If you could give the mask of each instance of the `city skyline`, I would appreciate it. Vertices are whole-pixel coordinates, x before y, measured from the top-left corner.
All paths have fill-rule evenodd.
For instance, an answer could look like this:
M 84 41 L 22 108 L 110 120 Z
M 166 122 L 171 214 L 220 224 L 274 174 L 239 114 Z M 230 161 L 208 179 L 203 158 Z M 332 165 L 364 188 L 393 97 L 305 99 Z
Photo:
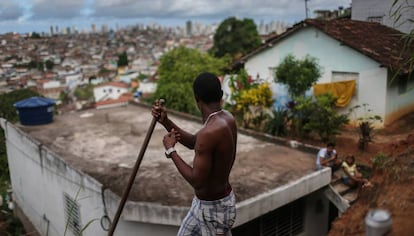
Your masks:
M 182 0 L 175 1 L 169 0 L 140 1 L 126 0 L 74 0 L 70 1 L 56 0 L 14 0 L 12 1 L 1 1 L 0 6 L 0 33 L 15 32 L 21 33 L 36 32 L 48 32 L 51 25 L 61 28 L 75 27 L 80 30 L 89 29 L 93 23 L 98 26 L 105 25 L 114 29 L 116 25 L 123 27 L 128 25 L 143 24 L 149 25 L 154 23 L 166 26 L 185 26 L 185 22 L 189 20 L 207 24 L 218 23 L 231 16 L 254 19 L 257 25 L 261 22 L 281 21 L 292 24 L 305 19 L 305 0 L 260 1 L 260 5 L 254 0 L 227 1 L 195 0 L 196 1 Z M 333 10 L 343 7 L 350 7 L 352 0 L 307 0 L 308 16 L 313 17 L 313 11 L 320 9 Z

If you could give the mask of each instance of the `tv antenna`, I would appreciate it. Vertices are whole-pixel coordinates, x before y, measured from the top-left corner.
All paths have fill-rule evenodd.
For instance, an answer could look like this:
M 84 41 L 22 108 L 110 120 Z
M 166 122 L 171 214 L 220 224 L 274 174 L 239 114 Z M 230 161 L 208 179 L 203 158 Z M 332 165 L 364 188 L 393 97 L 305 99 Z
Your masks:
M 309 0 L 304 0 L 305 2 L 305 19 L 308 19 L 308 10 L 309 12 L 308 5 L 308 1 L 311 1 Z

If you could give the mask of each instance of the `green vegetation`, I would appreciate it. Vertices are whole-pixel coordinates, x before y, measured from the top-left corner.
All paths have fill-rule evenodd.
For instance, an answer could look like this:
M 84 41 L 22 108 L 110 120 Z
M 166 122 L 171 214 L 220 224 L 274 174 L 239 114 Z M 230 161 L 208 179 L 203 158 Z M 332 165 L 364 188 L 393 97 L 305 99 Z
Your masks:
M 312 84 L 313 84 L 318 80 L 321 75 L 321 68 L 316 61 L 316 59 L 308 56 L 303 59 L 304 60 L 297 59 L 292 55 L 287 55 L 283 60 L 276 68 L 275 73 L 276 82 L 280 82 L 286 84 L 288 87 L 288 91 L 292 99 L 294 100 L 298 97 L 304 95 L 307 90 L 311 88 Z
M 45 62 L 45 66 L 47 70 L 52 70 L 54 66 L 54 65 L 53 61 L 49 60 L 46 60 Z
M 295 114 L 293 117 L 293 122 L 298 125 L 296 127 L 299 131 L 301 135 L 306 134 L 314 133 L 318 135 L 320 139 L 324 142 L 328 142 L 329 140 L 333 140 L 335 135 L 339 134 L 340 128 L 344 125 L 349 122 L 348 115 L 344 115 L 338 114 L 335 108 L 336 98 L 329 94 L 323 94 L 318 96 L 314 99 L 309 97 L 302 97 L 298 98 L 297 103 L 295 107 Z
M 82 100 L 90 100 L 94 98 L 93 90 L 94 86 L 93 84 L 89 84 L 79 87 L 77 87 L 74 93 L 74 96 L 79 99 Z M 63 96 L 62 98 L 64 98 Z
M 358 145 L 359 149 L 363 151 L 367 148 L 369 142 L 371 142 L 373 137 L 373 132 L 375 128 L 375 123 L 380 122 L 382 122 L 382 117 L 378 115 L 374 115 L 372 114 L 372 110 L 368 108 L 369 104 L 362 104 L 362 107 L 361 105 L 357 105 L 349 109 L 350 114 L 354 114 L 355 117 L 355 111 L 360 110 L 358 109 L 363 109 L 363 113 L 361 117 L 356 118 L 357 122 L 357 127 L 358 127 L 357 131 L 359 135 L 359 141 Z
M 129 64 L 127 55 L 125 51 L 124 52 L 118 55 L 118 62 L 117 60 L 118 67 L 127 66 Z
M 199 114 L 194 98 L 192 88 L 192 83 L 199 74 L 199 73 L 208 71 L 217 75 L 221 75 L 221 68 L 226 64 L 224 59 L 217 59 L 205 53 L 201 53 L 195 49 L 191 49 L 183 47 L 178 47 L 165 54 L 160 60 L 160 65 L 158 69 L 160 78 L 158 82 L 157 90 L 153 96 L 152 101 L 159 98 L 165 98 L 167 107 L 175 110 L 192 114 Z
M 246 19 L 240 20 L 234 17 L 230 17 L 223 21 L 219 26 L 214 36 L 214 45 L 211 51 L 214 56 L 218 57 L 222 57 L 228 55 L 235 59 L 239 59 L 248 52 L 257 47 L 261 44 L 261 40 L 259 35 L 257 31 L 257 27 L 252 19 Z
M 13 105 L 14 103 L 24 99 L 40 95 L 30 90 L 25 89 L 21 90 L 17 90 L 6 94 L 0 94 L 0 117 L 4 118 L 10 122 L 17 122 L 19 118 Z M 0 130 L 0 195 L 6 196 L 8 187 L 10 189 L 10 181 L 6 150 L 5 137 L 3 130 Z M 0 229 L 0 234 L 5 233 L 6 232 L 2 232 L 3 229 L 11 235 L 23 235 L 23 228 L 21 224 L 13 215 L 11 211 L 7 209 L 7 206 L 2 206 L 2 213 L 4 213 L 4 220 L 3 225 L 5 227 Z
M 272 135 L 281 136 L 285 136 L 287 133 L 287 115 L 285 110 L 281 109 L 276 109 L 278 110 L 273 110 L 271 114 L 269 116 L 264 128 L 264 132 Z

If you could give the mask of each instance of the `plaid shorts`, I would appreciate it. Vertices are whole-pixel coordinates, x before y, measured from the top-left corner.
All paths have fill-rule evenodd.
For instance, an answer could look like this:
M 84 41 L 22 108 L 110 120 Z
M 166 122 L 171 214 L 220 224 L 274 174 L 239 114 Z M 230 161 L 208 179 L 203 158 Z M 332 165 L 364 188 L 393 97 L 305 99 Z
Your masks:
M 217 234 L 221 234 L 231 236 L 231 229 L 236 217 L 235 198 L 233 190 L 229 195 L 223 198 L 218 200 L 210 201 L 201 200 L 196 197 L 193 198 L 192 205 L 188 213 L 184 219 L 177 235 L 180 236 L 216 236 Z

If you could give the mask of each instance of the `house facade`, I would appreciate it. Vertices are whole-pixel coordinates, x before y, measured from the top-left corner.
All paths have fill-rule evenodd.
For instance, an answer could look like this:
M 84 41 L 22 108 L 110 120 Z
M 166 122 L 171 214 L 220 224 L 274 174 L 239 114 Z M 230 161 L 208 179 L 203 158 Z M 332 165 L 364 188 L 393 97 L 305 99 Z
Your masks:
M 355 92 L 349 104 L 339 110 L 345 114 L 352 107 L 356 105 L 368 104 L 373 113 L 382 117 L 385 125 L 414 110 L 414 90 L 409 88 L 414 86 L 414 79 L 408 79 L 409 72 L 406 65 L 402 63 L 408 56 L 401 54 L 403 47 L 403 43 L 397 35 L 398 31 L 379 24 L 344 19 L 327 21 L 307 20 L 294 26 L 283 34 L 276 37 L 241 59 L 245 69 L 252 78 L 259 78 L 263 81 L 273 83 L 273 88 L 279 88 L 274 73 L 275 69 L 287 55 L 291 54 L 300 59 L 309 56 L 316 58 L 317 62 L 322 68 L 322 75 L 316 83 L 321 84 L 355 80 Z M 353 115 L 350 119 L 361 117 L 368 114 L 362 110 Z M 281 93 L 273 89 L 276 100 Z
M 121 97 L 121 95 L 128 92 L 128 90 L 129 86 L 127 84 L 120 82 L 110 82 L 99 85 L 97 85 L 94 89 L 94 97 L 96 102 L 113 99 L 117 99 Z

